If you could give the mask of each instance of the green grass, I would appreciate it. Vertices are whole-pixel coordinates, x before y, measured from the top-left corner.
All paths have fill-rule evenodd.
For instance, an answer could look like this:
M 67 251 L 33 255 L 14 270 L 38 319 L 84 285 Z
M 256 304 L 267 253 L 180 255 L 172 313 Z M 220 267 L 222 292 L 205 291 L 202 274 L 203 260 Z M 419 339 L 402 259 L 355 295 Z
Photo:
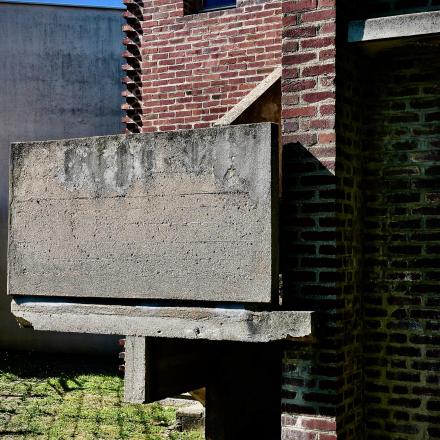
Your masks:
M 145 405 L 126 404 L 122 402 L 123 390 L 123 379 L 116 374 L 117 366 L 114 359 L 98 360 L 86 356 L 82 358 L 50 355 L 38 355 L 0 352 L 0 438 L 15 440 L 21 439 L 54 440 L 74 439 L 81 440 L 111 440 L 115 439 L 144 440 L 204 440 L 202 432 L 180 433 L 173 430 L 175 422 L 175 409 L 163 407 L 157 404 Z

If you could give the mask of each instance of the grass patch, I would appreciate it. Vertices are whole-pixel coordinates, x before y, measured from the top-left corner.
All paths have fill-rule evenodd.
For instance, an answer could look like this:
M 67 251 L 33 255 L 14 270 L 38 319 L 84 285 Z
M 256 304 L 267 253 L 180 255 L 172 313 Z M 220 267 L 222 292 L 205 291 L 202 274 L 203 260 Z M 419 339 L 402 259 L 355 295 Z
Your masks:
M 136 405 L 123 403 L 123 380 L 118 375 L 115 359 L 95 359 L 85 356 L 81 358 L 70 356 L 29 354 L 0 352 L 0 439 L 55 440 L 73 439 L 80 440 L 164 440 L 204 440 L 202 432 L 180 433 L 172 429 L 175 423 L 175 410 L 155 404 L 147 405 Z

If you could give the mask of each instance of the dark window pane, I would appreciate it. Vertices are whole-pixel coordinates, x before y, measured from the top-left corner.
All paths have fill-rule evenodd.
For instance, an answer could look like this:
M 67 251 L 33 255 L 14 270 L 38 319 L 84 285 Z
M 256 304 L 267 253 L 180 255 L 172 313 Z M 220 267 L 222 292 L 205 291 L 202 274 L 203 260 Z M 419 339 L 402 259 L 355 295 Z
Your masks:
M 236 6 L 236 0 L 203 0 L 203 8 L 206 9 L 222 8 L 227 7 Z

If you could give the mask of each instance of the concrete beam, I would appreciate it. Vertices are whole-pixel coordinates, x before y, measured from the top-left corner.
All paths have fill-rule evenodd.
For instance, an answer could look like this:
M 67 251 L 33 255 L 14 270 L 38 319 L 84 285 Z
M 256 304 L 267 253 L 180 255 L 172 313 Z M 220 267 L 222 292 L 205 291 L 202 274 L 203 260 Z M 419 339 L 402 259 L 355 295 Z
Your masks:
M 229 111 L 219 120 L 213 125 L 217 126 L 221 126 L 230 125 L 267 91 L 267 90 L 281 78 L 282 70 L 281 66 L 276 68 L 273 72 L 262 81 L 247 95 L 237 104 Z
M 179 307 L 165 306 L 144 302 L 129 305 L 121 304 L 74 303 L 63 300 L 29 297 L 13 298 L 11 309 L 20 324 L 25 327 L 30 327 L 36 330 L 98 334 L 123 334 L 129 336 L 176 338 L 202 340 L 252 342 L 258 343 L 306 337 L 312 333 L 312 312 L 304 311 L 252 311 L 241 306 L 207 307 Z
M 440 33 L 440 11 L 434 11 L 430 12 L 426 12 L 374 18 L 370 19 L 350 22 L 348 32 L 348 42 L 364 42 L 388 39 L 392 39 L 419 36 L 430 35 Z

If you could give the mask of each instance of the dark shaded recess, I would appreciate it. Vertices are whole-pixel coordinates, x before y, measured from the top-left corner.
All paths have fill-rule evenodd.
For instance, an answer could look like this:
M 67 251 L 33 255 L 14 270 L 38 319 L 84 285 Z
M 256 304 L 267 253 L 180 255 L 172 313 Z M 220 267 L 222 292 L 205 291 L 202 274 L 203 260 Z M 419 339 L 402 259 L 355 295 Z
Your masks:
M 437 321 L 440 317 L 440 287 L 439 283 L 440 237 L 438 215 L 439 172 L 437 146 L 440 127 L 438 112 L 440 73 L 438 45 L 434 39 L 423 39 L 380 53 L 373 54 L 365 95 L 363 146 L 364 197 L 364 270 L 363 283 L 365 331 L 364 335 L 365 405 L 366 438 L 376 440 L 386 433 L 386 438 L 394 440 L 416 435 L 425 438 L 435 438 L 440 429 L 438 380 L 440 344 Z M 402 11 L 412 12 L 438 8 L 440 3 L 430 3 L 433 8 L 425 8 L 428 0 L 411 2 L 391 1 L 364 2 L 372 5 L 387 7 L 393 14 Z M 387 335 L 387 341 L 378 340 L 377 335 L 379 330 Z M 384 387 L 384 377 L 393 383 Z M 419 396 L 430 396 L 425 403 Z

